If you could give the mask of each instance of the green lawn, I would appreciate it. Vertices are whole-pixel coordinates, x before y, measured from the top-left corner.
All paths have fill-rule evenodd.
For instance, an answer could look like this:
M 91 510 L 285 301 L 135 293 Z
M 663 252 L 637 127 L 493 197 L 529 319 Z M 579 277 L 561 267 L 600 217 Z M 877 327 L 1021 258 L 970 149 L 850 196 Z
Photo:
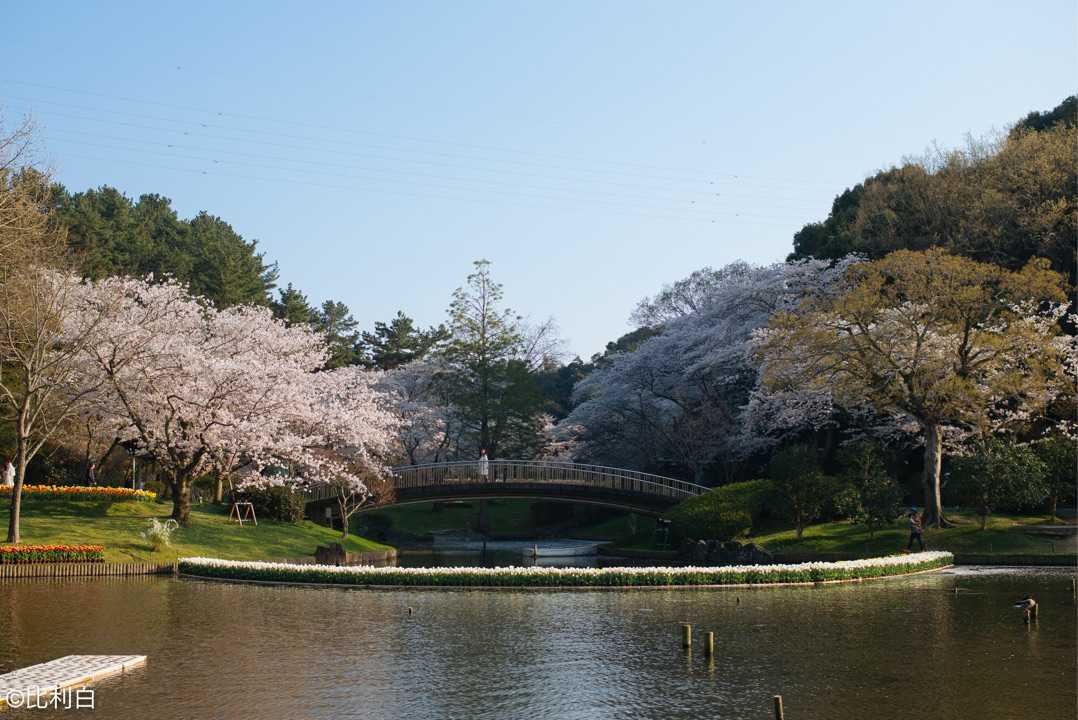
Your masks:
M 1075 541 L 1037 535 L 1026 532 L 1026 526 L 1046 524 L 1044 516 L 991 516 L 986 530 L 981 531 L 978 520 L 973 514 L 953 512 L 947 516 L 958 523 L 955 527 L 938 530 L 928 528 L 925 539 L 929 549 L 950 551 L 955 553 L 999 555 L 1034 554 L 1074 554 Z M 908 538 L 907 522 L 903 518 L 892 526 L 877 531 L 873 538 L 864 526 L 841 522 L 819 524 L 806 528 L 801 539 L 797 539 L 792 529 L 752 537 L 750 540 L 775 552 L 812 552 L 861 553 L 867 556 L 886 554 L 905 548 Z
M 152 517 L 167 518 L 172 505 L 151 502 L 127 501 L 108 503 L 86 500 L 53 500 L 28 497 L 24 501 L 21 530 L 23 544 L 99 544 L 105 546 L 105 560 L 112 562 L 170 562 L 180 556 L 203 556 L 242 560 L 279 560 L 312 557 L 316 546 L 339 541 L 340 533 L 306 520 L 297 524 L 260 520 L 258 526 L 246 524 L 242 527 L 228 521 L 226 509 L 209 505 L 198 506 L 193 510 L 191 526 L 174 532 L 172 547 L 155 553 L 141 535 Z M 350 536 L 345 548 L 350 552 L 381 550 L 389 547 L 360 537 Z

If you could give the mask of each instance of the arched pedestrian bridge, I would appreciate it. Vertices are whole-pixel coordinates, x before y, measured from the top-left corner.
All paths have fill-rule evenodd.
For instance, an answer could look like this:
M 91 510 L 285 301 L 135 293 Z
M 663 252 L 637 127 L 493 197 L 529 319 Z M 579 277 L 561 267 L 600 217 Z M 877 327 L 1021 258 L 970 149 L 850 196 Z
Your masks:
M 667 477 L 630 470 L 574 463 L 511 460 L 492 460 L 483 465 L 475 461 L 437 463 L 394 467 L 390 478 L 394 497 L 387 505 L 463 499 L 521 498 L 559 500 L 605 505 L 651 514 L 661 513 L 681 501 L 708 491 L 706 487 Z M 327 504 L 331 499 L 328 493 L 316 491 L 310 495 L 309 503 Z

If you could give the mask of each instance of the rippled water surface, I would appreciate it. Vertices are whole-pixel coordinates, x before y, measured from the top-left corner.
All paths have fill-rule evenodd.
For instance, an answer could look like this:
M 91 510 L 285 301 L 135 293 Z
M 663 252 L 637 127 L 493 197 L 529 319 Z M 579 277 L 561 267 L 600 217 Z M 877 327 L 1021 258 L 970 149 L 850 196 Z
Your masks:
M 736 590 L 482 591 L 378 591 L 271 587 L 146 578 L 70 582 L 18 581 L 0 584 L 0 668 L 1 672 L 68 654 L 147 654 L 147 667 L 97 685 L 95 717 L 146 720 L 221 718 L 480 718 L 550 720 L 577 718 L 771 718 L 771 695 L 783 694 L 789 720 L 836 718 L 1002 718 L 1073 719 L 1076 714 L 1076 611 L 1067 571 L 955 570 L 903 579 L 821 587 Z M 717 657 L 710 667 L 699 652 L 684 654 L 679 645 L 679 622 L 717 633 Z M 1028 629 L 1011 603 L 1030 592 L 1043 604 L 1039 625 Z M 49 712 L 7 711 L 7 718 L 49 717 Z

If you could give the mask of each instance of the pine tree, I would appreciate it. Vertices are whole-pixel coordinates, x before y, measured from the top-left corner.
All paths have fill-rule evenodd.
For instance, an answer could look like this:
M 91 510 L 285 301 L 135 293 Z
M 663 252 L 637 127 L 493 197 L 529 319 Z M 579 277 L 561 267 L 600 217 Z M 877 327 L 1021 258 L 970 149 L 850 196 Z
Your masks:
M 373 332 L 363 332 L 361 345 L 365 357 L 364 362 L 371 367 L 383 370 L 391 370 L 414 361 L 424 359 L 436 346 L 444 341 L 448 335 L 447 330 L 441 325 L 424 330 L 417 328 L 413 319 L 399 310 L 395 316 L 388 324 L 376 321 Z
M 317 313 L 311 306 L 305 294 L 295 288 L 290 282 L 286 288 L 278 290 L 279 296 L 277 300 L 273 302 L 271 306 L 275 317 L 284 321 L 289 326 L 315 323 L 317 319 Z

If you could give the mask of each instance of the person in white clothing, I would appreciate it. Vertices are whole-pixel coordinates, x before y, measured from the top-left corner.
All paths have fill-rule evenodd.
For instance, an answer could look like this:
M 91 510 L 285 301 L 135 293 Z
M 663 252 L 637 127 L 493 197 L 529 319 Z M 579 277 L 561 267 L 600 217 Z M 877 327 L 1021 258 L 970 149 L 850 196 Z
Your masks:
M 13 486 L 16 474 L 16 470 L 10 458 L 8 458 L 3 470 L 3 483 L 7 486 Z
M 480 450 L 480 455 L 478 465 L 478 472 L 481 479 L 486 480 L 489 474 L 489 461 L 486 450 L 485 448 Z

